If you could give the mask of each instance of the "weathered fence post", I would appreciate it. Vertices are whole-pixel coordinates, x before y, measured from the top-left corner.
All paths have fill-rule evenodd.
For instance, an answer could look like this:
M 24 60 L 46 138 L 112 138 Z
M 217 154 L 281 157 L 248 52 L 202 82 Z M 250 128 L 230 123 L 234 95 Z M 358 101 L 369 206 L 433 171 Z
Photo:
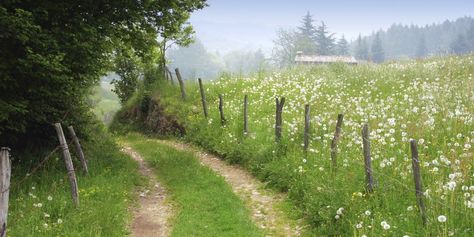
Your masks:
M 78 186 L 73 164 L 67 143 L 60 123 L 56 123 L 54 124 L 58 137 L 62 150 L 65 163 L 68 174 L 68 176 L 71 186 L 71 193 L 73 201 L 76 206 L 80 205 L 79 204 Z
M 363 127 L 362 131 L 363 149 L 364 161 L 365 165 L 366 183 L 366 189 L 368 193 L 372 193 L 374 189 L 374 183 L 372 170 L 371 165 L 370 143 L 368 124 L 366 122 Z
M 306 104 L 305 107 L 305 118 L 304 135 L 304 150 L 306 153 L 309 145 L 309 138 L 310 120 L 310 108 L 309 104 Z
M 275 132 L 275 138 L 278 143 L 281 139 L 282 121 L 282 110 L 285 102 L 285 98 L 283 96 L 280 101 L 277 97 L 276 100 L 276 107 Z
M 178 82 L 180 86 L 181 94 L 183 100 L 186 100 L 186 96 L 187 97 L 185 89 L 183 80 L 182 79 L 181 75 L 178 68 L 175 68 L 175 71 Z
M 416 196 L 417 202 L 420 212 L 423 223 L 423 225 L 425 225 L 427 220 L 426 216 L 425 207 L 423 200 L 423 193 L 422 182 L 421 178 L 419 162 L 417 145 L 417 141 L 413 139 L 413 140 L 410 141 L 412 158 L 412 166 L 414 179 Z
M 11 171 L 11 165 L 9 153 L 10 149 L 6 147 L 2 147 L 0 154 L 0 192 L 1 190 L 0 197 L 0 237 L 6 237 L 7 227 L 8 208 L 9 198 L 10 183 Z
M 86 160 L 80 143 L 78 138 L 77 137 L 75 132 L 73 126 L 69 126 L 68 129 L 71 136 L 75 145 L 76 151 L 83 168 L 84 174 L 88 175 L 88 165 Z
M 337 120 L 336 127 L 333 139 L 331 143 L 331 158 L 333 167 L 333 171 L 337 169 L 337 144 L 340 138 L 341 133 L 341 129 L 343 121 L 343 114 L 338 114 Z
M 165 74 L 167 75 L 167 79 L 171 82 L 171 85 L 174 85 L 173 77 L 171 72 L 167 66 L 165 66 L 165 70 L 166 70 Z
M 221 123 L 222 126 L 224 126 L 226 122 L 226 120 L 224 116 L 223 107 L 223 101 L 222 94 L 220 94 L 218 95 L 219 99 L 219 108 Z
M 207 104 L 204 90 L 201 78 L 198 78 L 199 86 L 200 90 L 201 98 L 203 109 L 204 114 L 205 118 L 208 118 L 208 115 Z
M 243 131 L 244 129 L 244 135 L 247 135 L 248 133 L 248 95 L 245 95 L 244 98 L 244 126 Z

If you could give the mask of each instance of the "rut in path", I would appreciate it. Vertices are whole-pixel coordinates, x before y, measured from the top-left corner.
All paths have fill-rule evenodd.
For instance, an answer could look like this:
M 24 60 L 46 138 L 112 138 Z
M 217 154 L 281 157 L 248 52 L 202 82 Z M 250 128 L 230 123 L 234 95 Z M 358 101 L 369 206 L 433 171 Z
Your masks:
M 121 150 L 126 153 L 139 163 L 139 170 L 142 175 L 148 178 L 153 187 L 143 190 L 140 194 L 139 201 L 139 205 L 138 209 L 134 211 L 133 220 L 131 227 L 131 236 L 142 237 L 165 237 L 170 235 L 170 228 L 168 220 L 171 214 L 171 207 L 166 202 L 166 189 L 156 180 L 155 175 L 140 155 L 130 147 L 125 147 Z
M 275 194 L 263 189 L 264 185 L 253 177 L 246 171 L 239 167 L 227 164 L 216 156 L 200 151 L 188 145 L 172 141 L 160 140 L 156 141 L 183 151 L 190 151 L 195 153 L 202 164 L 209 167 L 215 172 L 223 177 L 229 183 L 233 190 L 245 203 L 247 207 L 251 212 L 251 218 L 258 227 L 264 230 L 266 236 L 301 236 L 301 226 L 293 220 L 288 219 L 282 211 L 277 209 L 275 206 L 282 202 L 285 197 L 285 194 Z

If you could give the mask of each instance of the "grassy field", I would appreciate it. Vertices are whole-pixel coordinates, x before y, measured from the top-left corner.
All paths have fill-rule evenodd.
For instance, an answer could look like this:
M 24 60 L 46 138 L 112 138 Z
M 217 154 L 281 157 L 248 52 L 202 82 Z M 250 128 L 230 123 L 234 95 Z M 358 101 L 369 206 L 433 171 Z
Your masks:
M 208 168 L 201 165 L 196 157 L 191 153 L 180 151 L 161 144 L 154 140 L 137 134 L 131 134 L 121 140 L 130 145 L 145 158 L 144 159 L 156 170 L 158 179 L 163 183 L 169 192 L 171 200 L 177 204 L 177 214 L 172 222 L 173 226 L 171 236 L 240 236 L 244 237 L 263 236 L 250 220 L 249 213 L 246 209 L 243 203 L 232 191 L 230 187 L 225 181 L 223 177 L 218 176 Z
M 186 84 L 189 98 L 185 103 L 181 100 L 178 88 L 162 83 L 158 85 L 154 95 L 166 106 L 167 112 L 178 115 L 187 128 L 187 139 L 223 156 L 230 161 L 242 164 L 272 186 L 287 192 L 313 227 L 315 235 L 364 236 L 474 236 L 474 169 L 473 165 L 474 121 L 474 58 L 473 55 L 374 65 L 345 66 L 341 64 L 312 67 L 299 67 L 284 71 L 272 72 L 262 72 L 249 78 L 236 78 L 224 75 L 220 80 L 204 83 L 210 115 L 209 119 L 203 118 L 198 89 L 195 82 Z M 418 141 L 425 201 L 427 209 L 428 223 L 423 226 L 417 207 L 413 182 L 409 142 L 411 138 Z M 361 132 L 363 123 L 369 123 L 374 176 L 376 185 L 374 194 L 366 194 Z M 331 172 L 330 145 L 334 132 L 336 119 L 339 112 L 344 114 L 343 134 L 338 147 L 338 172 Z M 274 133 L 275 97 L 286 97 L 283 113 L 283 137 L 280 143 L 275 143 Z M 302 151 L 305 103 L 311 106 L 310 150 L 307 155 Z M 249 95 L 249 134 L 243 135 L 243 95 Z M 226 125 L 221 127 L 218 109 L 218 94 L 223 94 Z
M 133 205 L 135 196 L 134 191 L 135 186 L 141 184 L 137 170 L 137 164 L 121 152 L 112 139 L 102 131 L 95 131 L 95 134 L 102 134 L 83 144 L 84 152 L 89 164 L 89 176 L 84 176 L 81 172 L 80 163 L 75 163 L 76 173 L 78 180 L 80 206 L 75 208 L 71 199 L 70 188 L 63 160 L 58 151 L 37 172 L 30 175 L 21 183 L 26 174 L 23 172 L 34 167 L 42 160 L 43 156 L 26 160 L 37 161 L 30 164 L 20 163 L 14 167 L 11 186 L 8 225 L 8 236 L 16 237 L 39 236 L 123 236 L 129 233 L 127 226 L 130 218 L 129 207 Z M 25 154 L 17 156 L 13 153 L 13 159 L 24 159 Z

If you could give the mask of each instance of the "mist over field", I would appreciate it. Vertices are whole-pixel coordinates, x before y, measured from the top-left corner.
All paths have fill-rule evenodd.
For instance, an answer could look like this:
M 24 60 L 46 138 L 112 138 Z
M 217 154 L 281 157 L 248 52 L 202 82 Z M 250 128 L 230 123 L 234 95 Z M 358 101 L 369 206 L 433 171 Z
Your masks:
M 265 68 L 280 68 L 290 65 L 298 50 L 306 54 L 325 55 L 350 55 L 360 60 L 380 63 L 389 60 L 399 60 L 449 54 L 460 54 L 470 51 L 467 41 L 472 41 L 472 29 L 474 9 L 473 2 L 460 0 L 454 1 L 361 1 L 357 2 L 351 1 L 324 2 L 312 1 L 211 1 L 208 7 L 191 15 L 190 22 L 196 31 L 194 44 L 186 48 L 174 47 L 167 54 L 173 68 L 179 66 L 186 78 L 195 79 L 199 76 L 209 80 L 224 72 L 246 74 Z M 311 16 L 310 22 L 316 31 L 324 21 L 325 27 L 325 36 L 329 36 L 329 49 L 318 49 L 318 43 L 314 36 L 314 46 L 310 46 L 299 38 L 312 37 L 311 33 L 301 36 L 307 13 Z M 342 36 L 348 45 L 341 53 L 340 47 Z M 380 49 L 372 49 L 374 42 L 379 40 Z

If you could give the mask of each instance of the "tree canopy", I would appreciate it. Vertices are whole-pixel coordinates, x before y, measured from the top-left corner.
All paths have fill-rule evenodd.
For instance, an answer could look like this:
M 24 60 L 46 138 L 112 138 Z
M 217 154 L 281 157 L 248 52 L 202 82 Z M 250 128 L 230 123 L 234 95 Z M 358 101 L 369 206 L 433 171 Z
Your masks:
M 46 0 L 42 1 L 22 0 L 19 1 L 3 1 L 0 5 L 0 88 L 0 144 L 14 147 L 40 142 L 49 142 L 54 132 L 50 124 L 61 121 L 67 124 L 73 124 L 77 127 L 85 127 L 77 131 L 86 131 L 85 126 L 90 123 L 89 108 L 86 102 L 90 89 L 111 66 L 111 59 L 118 44 L 133 48 L 133 53 L 145 61 L 156 46 L 158 36 L 165 38 L 172 38 L 190 29 L 186 22 L 191 12 L 205 7 L 205 0 L 115 1 L 58 1 Z

